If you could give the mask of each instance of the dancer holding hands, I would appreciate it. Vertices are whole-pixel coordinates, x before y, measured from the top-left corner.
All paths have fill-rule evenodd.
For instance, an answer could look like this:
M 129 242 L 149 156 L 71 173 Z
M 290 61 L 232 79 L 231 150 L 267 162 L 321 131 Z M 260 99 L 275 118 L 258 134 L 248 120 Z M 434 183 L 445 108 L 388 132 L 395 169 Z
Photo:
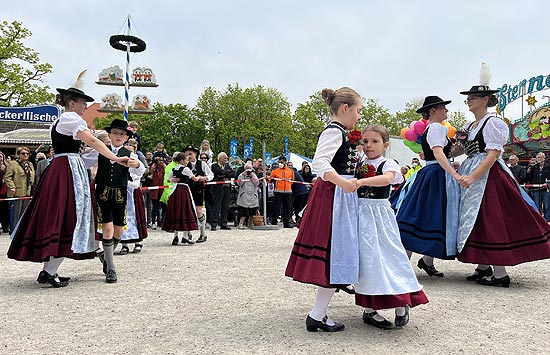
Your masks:
M 381 125 L 371 125 L 363 129 L 363 149 L 367 160 L 359 163 L 356 169 L 359 219 L 359 281 L 355 284 L 356 304 L 364 307 L 363 322 L 382 329 L 393 328 L 393 324 L 375 311 L 382 309 L 395 308 L 395 326 L 402 327 L 409 322 L 409 308 L 428 302 L 411 266 L 406 252 L 402 244 L 394 212 L 388 200 L 391 186 L 402 182 L 403 178 L 400 172 L 400 167 L 394 160 L 385 158 L 383 154 L 389 145 L 389 131 Z
M 348 87 L 344 87 L 335 91 L 331 89 L 322 89 L 322 98 L 330 109 L 331 121 L 320 135 L 312 165 L 319 177 L 312 190 L 286 270 L 285 275 L 297 281 L 319 286 L 314 306 L 306 319 L 306 330 L 314 333 L 320 329 L 329 332 L 343 331 L 344 325 L 327 317 L 326 311 L 330 301 L 337 288 L 358 282 L 359 269 L 358 250 L 357 205 L 356 182 L 354 175 L 355 158 L 354 150 L 344 130 L 353 128 L 360 118 L 362 106 L 361 96 L 354 90 Z

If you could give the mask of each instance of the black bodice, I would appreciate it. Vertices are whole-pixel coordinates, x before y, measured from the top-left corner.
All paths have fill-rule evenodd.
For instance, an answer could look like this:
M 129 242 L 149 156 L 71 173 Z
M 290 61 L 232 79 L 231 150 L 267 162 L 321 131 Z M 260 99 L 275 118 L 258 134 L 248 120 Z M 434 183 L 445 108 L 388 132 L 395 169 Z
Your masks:
M 355 168 L 355 150 L 352 146 L 346 134 L 344 127 L 340 123 L 336 122 L 332 122 L 324 129 L 336 129 L 340 130 L 342 137 L 342 143 L 336 152 L 331 162 L 331 166 L 335 169 L 338 174 L 343 175 L 353 175 Z
M 362 186 L 358 188 L 357 193 L 359 198 L 381 199 L 385 199 L 389 198 L 390 193 L 391 185 L 385 186 L 376 186 L 378 187 L 370 186 Z M 385 161 L 380 164 L 376 170 L 376 175 L 383 175 L 383 166 L 385 165 Z M 358 166 L 359 167 L 364 163 L 359 163 Z M 360 175 L 355 177 L 360 178 Z
M 73 139 L 73 137 L 71 136 L 61 134 L 56 131 L 56 128 L 59 122 L 59 119 L 54 125 L 51 130 L 51 135 L 52 145 L 56 154 L 67 153 L 79 153 L 82 145 L 82 141 Z
M 422 136 L 421 141 L 422 150 L 424 154 L 424 159 L 427 161 L 432 161 L 436 160 L 435 156 L 432 150 L 427 141 L 427 135 L 430 127 L 428 127 L 425 131 Z M 452 144 L 448 137 L 446 137 L 447 144 L 443 147 L 443 151 L 445 156 L 448 158 L 452 157 L 451 156 L 451 152 Z

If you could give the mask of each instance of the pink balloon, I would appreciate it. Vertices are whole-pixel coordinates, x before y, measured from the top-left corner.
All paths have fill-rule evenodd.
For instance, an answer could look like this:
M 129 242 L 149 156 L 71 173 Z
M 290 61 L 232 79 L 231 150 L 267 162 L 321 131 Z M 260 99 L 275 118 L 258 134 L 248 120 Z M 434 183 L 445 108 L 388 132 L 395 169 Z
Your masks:
M 415 124 L 419 121 L 412 121 L 409 128 L 414 131 Z
M 409 131 L 405 132 L 405 138 L 410 141 L 412 142 L 416 141 L 416 140 L 418 136 L 415 132 L 414 130 L 407 130 Z
M 423 134 L 426 127 L 426 125 L 421 121 L 416 121 L 414 125 L 414 130 L 418 135 L 422 135 Z

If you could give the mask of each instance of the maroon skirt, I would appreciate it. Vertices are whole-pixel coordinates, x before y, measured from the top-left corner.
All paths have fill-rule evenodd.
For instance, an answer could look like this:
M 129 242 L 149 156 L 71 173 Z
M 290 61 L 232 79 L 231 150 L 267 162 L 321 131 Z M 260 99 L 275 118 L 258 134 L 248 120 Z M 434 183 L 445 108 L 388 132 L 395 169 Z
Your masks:
M 286 268 L 285 275 L 292 278 L 297 281 L 317 285 L 322 287 L 331 288 L 342 286 L 330 284 L 330 256 L 331 234 L 333 202 L 335 190 L 335 185 L 330 182 L 318 179 L 313 188 L 308 200 L 308 203 L 303 216 L 298 234 L 296 239 Z
M 473 263 L 504 266 L 511 266 L 526 262 L 550 258 L 550 226 L 538 212 L 525 202 L 515 182 L 497 162 L 491 168 L 489 173 L 485 191 L 481 203 L 479 213 L 471 233 L 462 251 L 458 254 L 457 259 L 466 263 Z
M 426 296 L 422 290 L 416 292 L 398 295 L 371 295 L 355 294 L 355 301 L 356 305 L 375 310 L 389 309 L 399 307 L 410 306 L 411 308 L 421 304 L 425 304 L 429 302 Z
M 139 242 L 147 238 L 148 235 L 145 206 L 144 204 L 143 195 L 141 189 L 137 188 L 138 189 L 134 189 L 133 195 L 134 203 L 137 228 L 139 237 Z
M 67 157 L 60 157 L 52 160 L 50 164 L 43 173 L 34 196 L 19 222 L 19 226 L 15 234 L 8 251 L 9 258 L 21 261 L 43 262 L 52 257 L 66 257 L 76 259 L 90 259 L 95 257 L 95 253 L 75 254 L 71 251 L 73 236 L 76 223 L 76 207 L 72 174 Z
M 192 200 L 190 191 L 188 186 L 182 185 L 178 185 L 175 191 L 170 195 L 166 209 L 163 223 L 162 230 L 169 231 L 185 231 L 198 230 L 198 225 L 195 207 Z

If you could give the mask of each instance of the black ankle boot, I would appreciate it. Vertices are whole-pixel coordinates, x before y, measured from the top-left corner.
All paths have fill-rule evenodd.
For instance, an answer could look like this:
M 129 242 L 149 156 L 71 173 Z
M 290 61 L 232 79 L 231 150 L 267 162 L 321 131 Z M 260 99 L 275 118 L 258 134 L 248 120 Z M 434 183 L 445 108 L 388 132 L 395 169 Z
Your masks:
M 344 330 L 345 326 L 344 325 L 340 323 L 334 322 L 336 324 L 332 325 L 328 325 L 326 322 L 328 316 L 326 316 L 321 320 L 323 321 L 318 321 L 312 318 L 308 315 L 306 319 L 306 328 L 308 332 L 317 332 L 319 328 L 320 329 L 327 332 L 335 332 Z

